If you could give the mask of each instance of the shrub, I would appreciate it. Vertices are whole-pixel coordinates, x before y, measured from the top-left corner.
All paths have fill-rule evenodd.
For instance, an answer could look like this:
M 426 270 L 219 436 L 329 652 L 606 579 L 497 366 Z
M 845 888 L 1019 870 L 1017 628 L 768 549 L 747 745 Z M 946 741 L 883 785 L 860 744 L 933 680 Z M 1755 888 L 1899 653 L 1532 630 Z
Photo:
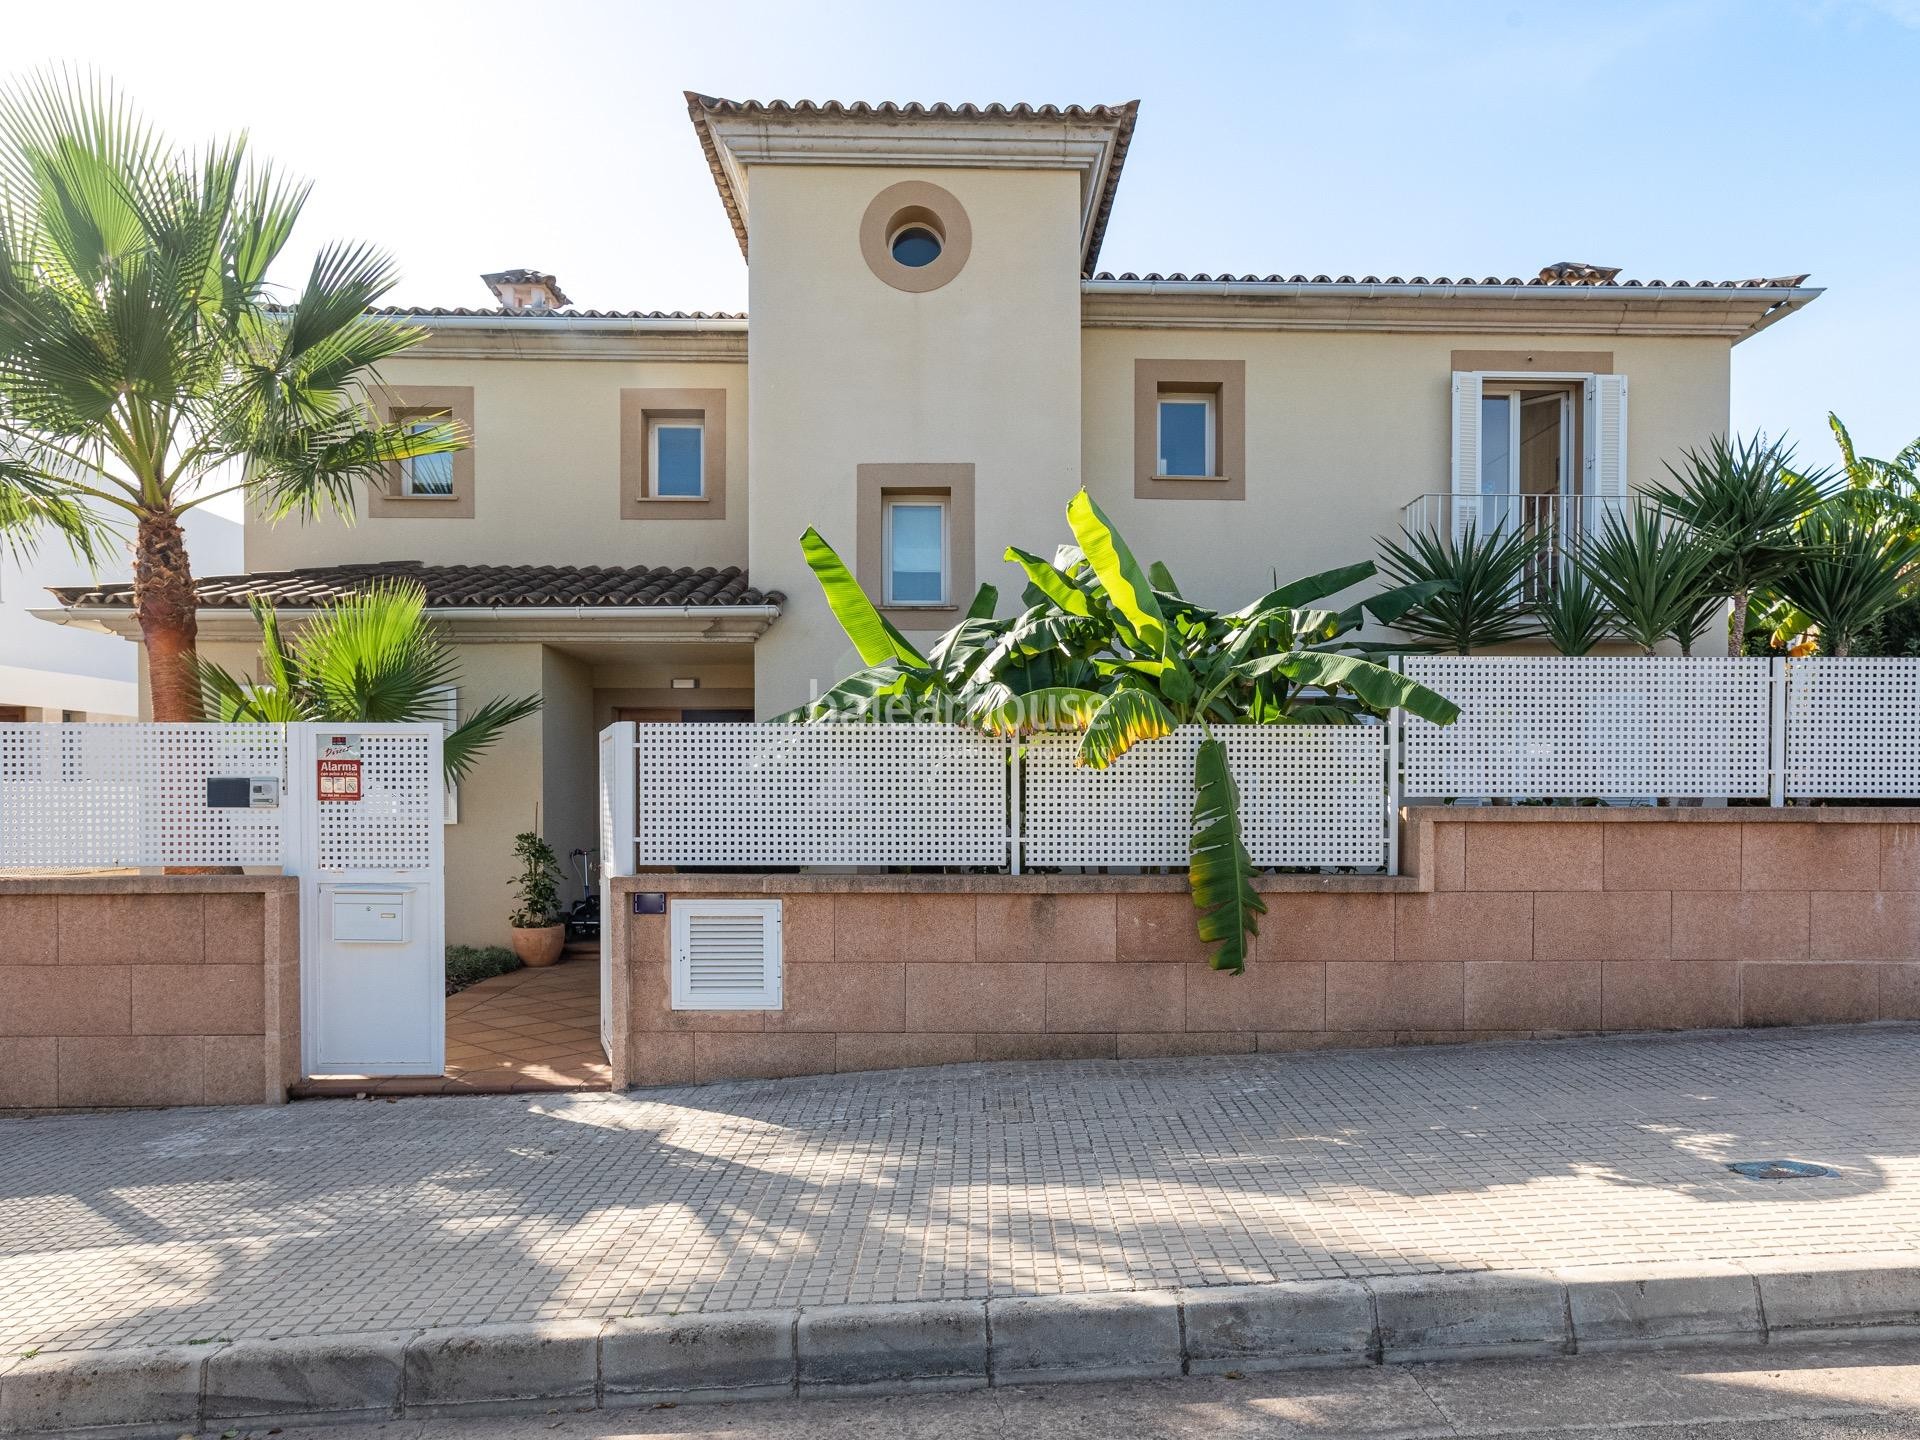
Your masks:
M 453 945 L 446 948 L 446 994 L 450 996 L 480 981 L 521 968 L 521 961 L 511 950 L 500 946 L 475 946 Z

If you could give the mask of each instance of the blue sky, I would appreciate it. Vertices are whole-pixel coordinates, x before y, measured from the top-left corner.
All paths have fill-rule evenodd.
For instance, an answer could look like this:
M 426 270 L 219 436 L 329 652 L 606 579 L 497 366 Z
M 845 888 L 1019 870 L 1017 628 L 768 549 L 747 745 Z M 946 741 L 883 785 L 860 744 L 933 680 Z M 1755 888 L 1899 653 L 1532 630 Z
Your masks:
M 181 139 L 248 127 L 261 150 L 317 182 L 299 245 L 342 234 L 378 240 L 400 259 L 404 303 L 486 304 L 479 271 L 523 264 L 555 270 L 578 303 L 606 307 L 741 308 L 746 274 L 684 114 L 683 89 L 747 97 L 1142 102 L 1141 120 L 1101 259 L 1112 270 L 1520 275 L 1562 258 L 1622 266 L 1633 277 L 1716 279 L 1810 271 L 1825 297 L 1735 352 L 1734 425 L 1791 432 L 1810 456 L 1830 455 L 1824 413 L 1837 408 L 1867 451 L 1888 455 L 1920 432 L 1912 350 L 1919 328 L 1920 0 L 1709 0 L 1588 6 L 1426 3 L 1243 4 L 791 3 L 330 4 L 112 3 L 34 8 L 8 18 L 8 61 L 76 60 L 114 75 Z

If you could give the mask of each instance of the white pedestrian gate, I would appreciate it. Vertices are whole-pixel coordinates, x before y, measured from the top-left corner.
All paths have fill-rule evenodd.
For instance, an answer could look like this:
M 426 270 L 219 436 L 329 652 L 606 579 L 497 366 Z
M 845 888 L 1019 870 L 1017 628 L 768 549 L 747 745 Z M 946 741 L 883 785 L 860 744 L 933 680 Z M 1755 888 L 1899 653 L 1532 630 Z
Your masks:
M 442 729 L 439 725 L 361 725 L 289 727 L 287 790 L 300 823 L 289 828 L 287 868 L 301 877 L 303 1065 L 309 1075 L 439 1075 L 445 1065 L 444 924 Z
M 43 724 L 0 724 L 0 867 L 50 870 L 230 866 L 275 867 L 300 879 L 302 1053 L 304 1074 L 432 1075 L 444 1067 L 444 933 L 442 729 L 439 725 Z

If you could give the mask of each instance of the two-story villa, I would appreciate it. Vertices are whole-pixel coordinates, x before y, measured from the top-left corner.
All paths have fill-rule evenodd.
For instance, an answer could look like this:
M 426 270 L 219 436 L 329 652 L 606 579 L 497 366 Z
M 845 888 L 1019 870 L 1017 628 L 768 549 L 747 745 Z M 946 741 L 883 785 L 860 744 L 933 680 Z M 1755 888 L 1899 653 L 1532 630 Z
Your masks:
M 502 933 L 510 835 L 537 824 L 561 853 L 594 845 L 595 733 L 611 720 L 735 719 L 783 712 L 856 666 L 803 562 L 797 536 L 816 525 L 907 632 L 944 630 L 988 580 L 1014 605 L 1020 585 L 1000 557 L 1007 544 L 1051 552 L 1070 496 L 1084 484 L 1138 546 L 1205 602 L 1242 601 L 1281 578 L 1374 556 L 1375 537 L 1401 527 L 1532 510 L 1578 517 L 1660 474 L 1662 462 L 1728 428 L 1731 348 L 1818 296 L 1802 276 L 1698 283 L 1622 280 L 1613 269 L 1563 263 L 1526 278 L 1107 274 L 1096 267 L 1137 108 L 739 102 L 689 95 L 690 116 L 749 269 L 749 315 L 572 309 L 554 277 L 525 269 L 488 275 L 497 308 L 396 311 L 428 330 L 427 343 L 386 367 L 388 413 L 460 420 L 473 440 L 459 455 L 395 467 L 352 524 L 246 524 L 245 573 L 202 582 L 201 644 L 223 664 L 247 668 L 255 638 L 243 597 L 266 594 L 288 614 L 384 574 L 417 576 L 462 651 L 463 698 L 538 691 L 547 702 L 463 785 L 449 837 L 449 939 L 490 941 Z M 61 592 L 68 618 L 133 634 L 125 588 Z

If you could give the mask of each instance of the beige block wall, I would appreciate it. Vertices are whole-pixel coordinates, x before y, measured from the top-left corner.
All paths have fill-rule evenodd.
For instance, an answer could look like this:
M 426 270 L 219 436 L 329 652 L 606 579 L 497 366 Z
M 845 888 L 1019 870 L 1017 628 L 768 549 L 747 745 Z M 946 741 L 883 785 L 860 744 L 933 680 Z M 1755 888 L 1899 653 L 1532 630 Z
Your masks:
M 1083 338 L 1084 464 L 1087 486 L 1143 556 L 1165 560 L 1185 589 L 1204 604 L 1239 606 L 1266 589 L 1275 570 L 1282 582 L 1344 563 L 1377 558 L 1375 537 L 1399 532 L 1402 507 L 1418 494 L 1450 490 L 1452 350 L 1612 350 L 1614 371 L 1629 376 L 1628 474 L 1635 487 L 1664 476 L 1663 463 L 1725 431 L 1729 422 L 1730 345 L 1722 338 L 1087 329 Z M 1243 359 L 1247 368 L 1247 498 L 1243 501 L 1134 499 L 1134 361 L 1136 359 Z M 1068 536 L 1062 516 L 1037 515 L 1024 547 L 1043 553 Z M 999 564 L 984 579 L 1011 569 Z
M 540 717 L 543 802 L 541 832 L 558 856 L 564 878 L 560 889 L 563 905 L 579 897 L 578 879 L 569 855 L 572 848 L 593 849 L 597 844 L 598 749 L 593 668 L 583 661 L 548 648 L 542 654 L 542 691 L 545 701 Z
M 298 881 L 285 877 L 195 876 L 116 876 L 54 879 L 0 879 L 0 1109 L 281 1103 L 299 1075 Z
M 1078 191 L 1069 173 L 774 165 L 750 168 L 753 236 L 750 275 L 749 385 L 756 494 L 749 517 L 749 567 L 757 586 L 786 592 L 785 616 L 756 647 L 756 703 L 763 718 L 808 699 L 810 682 L 828 686 L 857 665 L 802 559 L 797 538 L 811 523 L 852 563 L 856 548 L 856 468 L 863 463 L 972 463 L 975 467 L 976 570 L 982 579 L 998 574 L 1003 548 L 1031 533 L 1033 515 L 1059 515 L 1079 482 L 1080 326 Z M 952 192 L 969 214 L 971 257 L 954 281 L 932 292 L 907 294 L 878 280 L 861 255 L 857 233 L 864 210 L 881 190 L 905 179 L 929 182 Z M 959 615 L 928 615 L 922 635 L 946 629 Z
M 748 429 L 746 368 L 738 363 L 543 359 L 401 359 L 382 365 L 388 385 L 471 385 L 474 390 L 475 513 L 472 519 L 361 518 L 352 526 L 338 519 L 272 525 L 250 513 L 244 530 L 245 561 L 250 572 L 318 564 L 413 559 L 434 563 L 654 565 L 705 567 L 747 563 Z M 620 389 L 724 389 L 727 393 L 727 506 L 724 520 L 622 519 L 620 508 Z
M 509 728 L 493 747 L 483 753 L 459 789 L 459 822 L 445 828 L 446 936 L 449 944 L 504 944 L 508 938 L 507 918 L 515 902 L 507 886 L 517 870 L 510 850 L 515 834 L 532 829 L 549 835 L 564 858 L 565 848 L 548 829 L 547 717 L 544 711 Z M 470 644 L 456 647 L 464 709 L 491 697 L 541 694 L 549 674 L 546 648 L 539 644 Z
M 1920 810 L 1433 809 L 1409 811 L 1407 877 L 1270 877 L 1260 884 L 1268 909 L 1244 976 L 1212 972 L 1181 877 L 649 875 L 616 881 L 615 891 L 666 890 L 672 898 L 726 895 L 783 900 L 785 1005 L 779 1012 L 688 1012 L 668 1008 L 668 917 L 613 912 L 608 940 L 627 961 L 616 994 L 618 1083 L 644 1085 L 988 1060 L 1242 1053 L 1671 1029 L 1920 1019 Z

